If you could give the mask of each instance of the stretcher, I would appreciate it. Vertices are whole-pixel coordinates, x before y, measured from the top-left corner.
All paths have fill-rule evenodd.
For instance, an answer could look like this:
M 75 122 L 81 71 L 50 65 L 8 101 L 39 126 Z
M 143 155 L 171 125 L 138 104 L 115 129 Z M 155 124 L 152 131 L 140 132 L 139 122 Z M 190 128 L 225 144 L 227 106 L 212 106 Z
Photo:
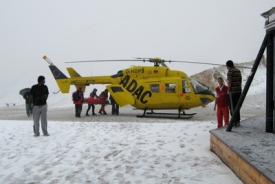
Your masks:
M 92 104 L 96 105 L 97 104 L 109 104 L 109 102 L 110 101 L 101 99 L 97 99 L 90 97 L 88 98 L 86 98 L 84 99 L 84 103 Z

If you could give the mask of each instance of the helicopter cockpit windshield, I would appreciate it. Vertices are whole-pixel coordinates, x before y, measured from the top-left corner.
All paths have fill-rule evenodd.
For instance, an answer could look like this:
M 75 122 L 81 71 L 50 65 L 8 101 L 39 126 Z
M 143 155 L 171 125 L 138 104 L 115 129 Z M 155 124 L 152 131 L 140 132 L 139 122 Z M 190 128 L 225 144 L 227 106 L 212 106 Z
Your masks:
M 124 71 L 120 70 L 116 73 L 118 74 L 111 75 L 112 78 L 122 77 L 123 76 L 123 72 Z
M 190 81 L 195 93 L 200 94 L 205 94 L 212 95 L 214 96 L 213 92 L 209 90 L 206 86 L 204 86 L 200 83 L 192 79 L 191 81 Z

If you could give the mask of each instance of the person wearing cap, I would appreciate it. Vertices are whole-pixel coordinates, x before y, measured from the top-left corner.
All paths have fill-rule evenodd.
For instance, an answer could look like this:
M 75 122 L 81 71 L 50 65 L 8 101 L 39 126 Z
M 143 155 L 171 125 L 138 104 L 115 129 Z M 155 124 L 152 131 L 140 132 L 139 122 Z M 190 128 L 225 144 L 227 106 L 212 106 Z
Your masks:
M 96 114 L 95 113 L 95 105 L 93 104 L 88 104 L 88 108 L 86 112 L 86 116 L 90 116 L 89 115 L 88 113 L 90 109 L 92 106 L 92 115 L 98 115 Z M 91 93 L 90 92 L 90 97 L 93 98 L 97 98 L 98 99 L 99 98 L 96 93 L 97 93 L 97 89 L 95 87 Z
M 232 116 L 235 109 L 240 98 L 242 91 L 242 75 L 240 70 L 236 68 L 235 68 L 234 64 L 232 60 L 228 60 L 226 63 L 226 66 L 228 70 L 227 77 L 228 91 L 230 102 L 230 112 L 231 116 Z M 237 113 L 236 116 L 233 121 L 234 122 L 234 126 L 236 127 L 240 126 L 240 111 L 235 112 Z
M 29 101 L 30 99 L 29 104 L 33 104 L 33 108 L 32 108 L 34 127 L 33 125 L 34 135 L 35 137 L 40 136 L 40 132 L 39 125 L 40 125 L 39 121 L 41 118 L 41 126 L 44 136 L 49 136 L 49 134 L 47 130 L 47 101 L 49 93 L 48 88 L 45 84 L 45 77 L 43 76 L 39 76 L 38 79 L 38 84 L 36 84 L 31 87 Z
M 84 95 L 82 91 L 82 88 L 80 87 L 76 89 L 78 90 L 74 92 L 73 92 L 72 96 L 73 100 L 73 102 L 75 105 L 75 117 L 81 118 L 79 117 L 81 117 L 82 107 L 84 100 Z M 75 94 L 78 96 L 77 100 L 74 100 L 73 94 L 74 95 Z

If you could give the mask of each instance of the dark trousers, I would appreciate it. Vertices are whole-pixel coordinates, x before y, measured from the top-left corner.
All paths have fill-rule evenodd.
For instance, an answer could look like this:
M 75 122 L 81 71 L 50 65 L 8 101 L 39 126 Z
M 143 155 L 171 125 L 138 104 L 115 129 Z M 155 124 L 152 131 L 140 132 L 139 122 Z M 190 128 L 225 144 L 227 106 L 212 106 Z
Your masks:
M 231 93 L 230 96 L 231 100 L 230 98 L 230 112 L 231 116 L 232 116 L 235 109 L 240 98 L 241 94 L 241 92 L 233 92 L 235 93 Z M 239 120 L 240 122 L 240 111 L 238 111 L 237 110 L 236 115 L 234 119 L 234 123 L 238 122 Z M 232 108 L 233 106 L 233 110 Z
M 82 109 L 82 104 L 75 104 L 75 115 L 76 117 L 80 117 L 80 116 Z
M 113 116 L 114 114 L 118 115 L 119 113 L 119 105 L 113 100 L 111 101 L 112 107 L 112 112 Z
M 87 115 L 89 111 L 92 106 L 92 114 L 95 114 L 94 109 L 95 111 L 95 105 L 91 104 L 88 104 L 88 108 L 86 112 Z

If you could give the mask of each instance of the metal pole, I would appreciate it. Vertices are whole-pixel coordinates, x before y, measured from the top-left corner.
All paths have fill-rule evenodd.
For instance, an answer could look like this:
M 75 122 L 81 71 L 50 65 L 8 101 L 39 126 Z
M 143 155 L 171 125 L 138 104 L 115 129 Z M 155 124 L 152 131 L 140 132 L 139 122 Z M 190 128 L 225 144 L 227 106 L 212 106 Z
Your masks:
M 267 52 L 266 50 L 267 55 L 266 68 L 267 73 L 266 80 L 266 132 L 272 133 L 273 131 L 273 90 L 273 70 L 274 62 L 273 64 L 274 54 L 274 46 L 273 44 L 274 34 L 271 33 L 273 32 L 268 32 L 267 45 Z
M 266 47 L 267 43 L 267 34 L 266 34 L 263 41 L 260 49 L 257 56 L 254 64 L 252 68 L 249 76 L 246 83 L 242 93 L 235 109 L 234 110 L 233 114 L 230 120 L 230 122 L 226 130 L 226 131 L 230 132 L 233 126 L 234 120 L 237 114 L 237 110 L 238 112 L 240 110 L 247 93 L 252 82 L 257 69 L 262 57 Z

